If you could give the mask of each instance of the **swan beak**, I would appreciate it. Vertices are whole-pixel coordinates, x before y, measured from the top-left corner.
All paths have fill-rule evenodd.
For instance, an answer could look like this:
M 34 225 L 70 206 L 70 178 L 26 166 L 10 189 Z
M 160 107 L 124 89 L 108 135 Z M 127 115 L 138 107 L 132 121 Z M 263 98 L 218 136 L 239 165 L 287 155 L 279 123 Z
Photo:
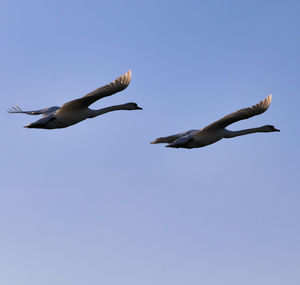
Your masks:
M 274 131 L 279 132 L 280 132 L 280 130 L 275 128 L 274 127 Z
M 139 107 L 136 108 L 139 110 L 143 110 L 143 108 Z

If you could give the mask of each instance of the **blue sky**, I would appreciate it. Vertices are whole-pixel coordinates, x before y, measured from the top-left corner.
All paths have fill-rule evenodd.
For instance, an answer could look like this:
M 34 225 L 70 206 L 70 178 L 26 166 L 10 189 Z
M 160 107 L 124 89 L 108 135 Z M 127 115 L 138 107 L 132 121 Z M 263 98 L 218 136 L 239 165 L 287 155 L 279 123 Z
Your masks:
M 298 1 L 21 1 L 11 0 L 0 3 L 1 65 L 0 69 L 2 108 L 0 228 L 0 283 L 10 285 L 65 285 L 94 284 L 119 285 L 202 284 L 209 285 L 300 284 L 299 169 L 299 134 L 295 125 L 299 110 L 300 22 L 299 18 L 300 6 Z M 8 114 L 4 111 L 12 105 L 18 105 L 25 109 L 36 109 L 57 105 L 81 96 L 125 73 L 128 69 L 132 69 L 132 82 L 125 91 L 95 103 L 92 107 L 96 108 L 133 101 L 144 107 L 143 111 L 115 112 L 60 130 L 23 129 L 24 125 L 35 120 L 32 116 Z M 230 126 L 232 130 L 271 124 L 280 129 L 281 133 L 257 134 L 221 141 L 205 148 L 188 150 L 166 148 L 148 143 L 154 138 L 204 126 L 239 108 L 251 106 L 266 97 L 269 93 L 273 94 L 272 105 L 265 114 Z

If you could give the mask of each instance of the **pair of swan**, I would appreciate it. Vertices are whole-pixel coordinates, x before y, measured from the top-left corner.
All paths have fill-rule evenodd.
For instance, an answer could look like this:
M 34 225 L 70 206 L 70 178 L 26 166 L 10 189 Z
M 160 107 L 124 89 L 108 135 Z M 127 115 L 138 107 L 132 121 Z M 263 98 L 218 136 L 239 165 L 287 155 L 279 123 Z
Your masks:
M 32 128 L 49 129 L 64 128 L 75 124 L 88 118 L 93 118 L 111 111 L 122 110 L 143 110 L 137 104 L 132 102 L 128 103 L 95 110 L 90 109 L 89 106 L 100 99 L 114 94 L 123 90 L 129 85 L 131 78 L 131 71 L 129 71 L 112 82 L 89 93 L 81 98 L 70 101 L 66 103 L 61 107 L 56 106 L 34 111 L 24 111 L 16 105 L 7 111 L 10 113 L 23 113 L 31 115 L 42 115 L 43 117 L 38 121 L 28 124 L 25 128 Z M 222 118 L 199 130 L 190 130 L 186 132 L 164 137 L 160 137 L 151 142 L 150 144 L 167 143 L 166 147 L 177 148 L 196 148 L 205 146 L 216 142 L 224 138 L 230 138 L 243 135 L 260 132 L 276 132 L 281 131 L 270 125 L 237 131 L 231 131 L 226 129 L 226 127 L 238 121 L 246 119 L 263 113 L 269 108 L 272 98 L 271 94 L 263 100 L 251 107 L 241 109 Z

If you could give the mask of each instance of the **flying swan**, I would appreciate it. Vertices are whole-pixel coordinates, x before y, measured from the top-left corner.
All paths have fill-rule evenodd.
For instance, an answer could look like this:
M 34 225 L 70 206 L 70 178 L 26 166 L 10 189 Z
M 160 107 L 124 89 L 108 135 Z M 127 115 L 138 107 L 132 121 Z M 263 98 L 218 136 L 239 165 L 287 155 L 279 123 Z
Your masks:
M 173 135 L 165 137 L 160 137 L 151 142 L 151 144 L 164 143 L 169 143 L 165 147 L 178 148 L 194 148 L 203 147 L 216 142 L 224 138 L 232 138 L 238 136 L 254 133 L 261 132 L 277 132 L 281 131 L 270 125 L 266 125 L 261 127 L 241 130 L 237 131 L 231 131 L 226 129 L 226 127 L 238 121 L 246 119 L 263 113 L 267 110 L 271 103 L 272 96 L 271 94 L 257 104 L 251 107 L 241 109 L 224 117 L 220 120 L 216 121 L 200 130 L 191 130 L 186 132 Z
M 131 78 L 131 71 L 129 71 L 112 82 L 95 90 L 80 98 L 67 102 L 61 107 L 56 106 L 34 111 L 23 111 L 19 106 L 13 106 L 7 111 L 10 113 L 22 113 L 32 115 L 41 115 L 44 117 L 35 122 L 29 124 L 23 127 L 30 128 L 49 129 L 64 128 L 80 122 L 88 118 L 93 118 L 97 116 L 102 115 L 108 112 L 120 110 L 143 110 L 137 104 L 132 102 L 124 104 L 112 106 L 96 110 L 93 110 L 88 107 L 99 99 L 112 95 L 125 89 L 129 85 Z

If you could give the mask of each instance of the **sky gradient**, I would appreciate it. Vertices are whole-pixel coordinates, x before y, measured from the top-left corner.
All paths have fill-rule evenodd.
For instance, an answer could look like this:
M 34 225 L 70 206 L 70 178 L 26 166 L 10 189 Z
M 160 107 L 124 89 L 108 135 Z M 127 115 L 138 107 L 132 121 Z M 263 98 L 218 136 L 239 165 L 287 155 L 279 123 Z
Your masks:
M 80 285 L 84 284 L 129 285 L 203 284 L 208 285 L 265 285 L 300 284 L 299 134 L 297 124 L 299 112 L 300 72 L 300 1 L 293 1 L 30 1 L 11 0 L 0 3 L 1 68 L 1 123 L 0 238 L 0 283 L 7 285 Z M 125 91 L 97 102 L 90 107 L 95 108 L 135 101 L 145 110 L 115 112 L 60 130 L 42 130 L 21 128 L 38 117 L 5 112 L 12 105 L 18 105 L 25 110 L 38 109 L 62 104 L 85 94 L 125 73 L 128 69 L 132 69 L 132 81 Z M 266 113 L 228 127 L 233 130 L 271 124 L 280 129 L 280 133 L 256 134 L 221 141 L 207 147 L 191 150 L 166 148 L 148 143 L 157 137 L 202 127 L 240 108 L 251 106 L 266 97 L 271 92 L 274 100 Z

